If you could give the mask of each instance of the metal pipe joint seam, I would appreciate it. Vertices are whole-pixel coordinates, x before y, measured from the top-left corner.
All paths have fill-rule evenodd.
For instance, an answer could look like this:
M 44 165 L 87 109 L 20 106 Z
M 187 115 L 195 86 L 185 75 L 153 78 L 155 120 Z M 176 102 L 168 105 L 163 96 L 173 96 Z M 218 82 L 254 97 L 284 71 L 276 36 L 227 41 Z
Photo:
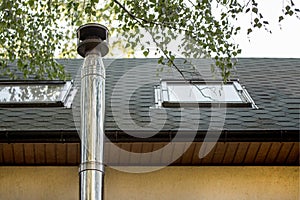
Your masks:
M 79 174 L 84 171 L 91 170 L 96 170 L 101 172 L 104 173 L 104 170 L 105 164 L 101 163 L 102 162 L 88 161 L 90 162 L 85 162 L 80 164 L 79 169 Z

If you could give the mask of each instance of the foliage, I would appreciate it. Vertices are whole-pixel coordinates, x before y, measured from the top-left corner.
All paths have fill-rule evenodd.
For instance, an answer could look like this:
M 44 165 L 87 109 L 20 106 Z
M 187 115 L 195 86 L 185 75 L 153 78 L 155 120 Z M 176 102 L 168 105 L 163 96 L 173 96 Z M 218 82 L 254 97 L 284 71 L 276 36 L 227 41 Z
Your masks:
M 123 47 L 130 52 L 137 49 L 142 50 L 145 56 L 149 55 L 150 45 L 155 46 L 156 54 L 161 55 L 158 63 L 178 68 L 173 62 L 176 55 L 169 45 L 176 40 L 179 53 L 187 58 L 199 58 L 204 57 L 213 58 L 216 64 L 212 66 L 212 70 L 219 69 L 225 81 L 229 77 L 231 68 L 236 64 L 234 58 L 241 53 L 241 49 L 233 41 L 233 36 L 239 34 L 241 28 L 234 23 L 242 12 L 251 15 L 251 25 L 248 30 L 248 35 L 255 29 L 263 28 L 270 32 L 268 28 L 269 23 L 260 12 L 258 3 L 254 0 L 243 1 L 233 0 L 217 0 L 213 1 L 203 0 L 130 0 L 123 1 L 113 0 L 102 1 L 96 0 L 18 0 L 14 1 L 8 0 L 2 0 L 0 7 L 0 65 L 2 74 L 11 76 L 11 78 L 20 78 L 7 66 L 7 62 L 14 62 L 19 71 L 23 72 L 23 79 L 33 74 L 36 78 L 59 79 L 65 79 L 66 75 L 62 66 L 53 60 L 55 53 L 60 51 L 60 57 L 72 57 L 76 56 L 75 47 L 75 30 L 79 25 L 89 22 L 96 22 L 109 24 L 110 32 L 124 38 L 128 41 Z M 279 23 L 288 16 L 295 16 L 299 18 L 299 10 L 291 0 L 282 0 L 283 4 L 282 15 L 278 16 Z M 215 12 L 217 6 L 221 13 Z M 146 37 L 146 33 L 151 36 Z

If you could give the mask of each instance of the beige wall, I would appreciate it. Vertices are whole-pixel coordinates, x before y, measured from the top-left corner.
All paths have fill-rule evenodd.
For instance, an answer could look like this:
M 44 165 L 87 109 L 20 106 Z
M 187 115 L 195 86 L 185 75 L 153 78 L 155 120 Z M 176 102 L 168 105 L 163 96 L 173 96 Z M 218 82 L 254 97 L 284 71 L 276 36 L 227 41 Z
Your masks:
M 149 199 L 165 200 L 169 199 L 176 200 L 180 200 L 187 199 L 191 200 L 208 199 L 260 199 L 264 199 L 268 200 L 273 199 L 289 199 L 294 200 L 299 199 L 299 167 L 169 167 L 155 172 L 140 174 L 132 174 L 120 172 L 112 169 L 107 168 L 106 173 L 105 184 L 106 200 L 151 200 Z M 0 167 L 0 199 L 28 199 L 35 200 L 49 199 L 57 200 L 78 199 L 78 184 L 77 167 Z
M 78 192 L 77 167 L 0 167 L 0 200 L 69 200 L 78 199 Z

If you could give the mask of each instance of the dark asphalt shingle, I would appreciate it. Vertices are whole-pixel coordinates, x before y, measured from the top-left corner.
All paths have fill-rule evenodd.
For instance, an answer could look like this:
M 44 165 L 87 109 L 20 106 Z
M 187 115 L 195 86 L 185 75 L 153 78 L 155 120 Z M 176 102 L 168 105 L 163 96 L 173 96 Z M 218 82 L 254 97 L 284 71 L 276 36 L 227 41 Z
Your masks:
M 181 78 L 177 71 L 167 67 L 157 74 L 157 69 L 162 68 L 157 63 L 157 59 L 129 59 L 103 60 L 107 67 L 106 72 L 106 130 L 174 130 L 179 129 L 191 130 L 195 129 L 206 130 L 212 122 L 225 120 L 223 129 L 230 130 L 299 130 L 300 80 L 300 59 L 274 58 L 241 58 L 236 68 L 237 72 L 234 78 L 239 78 L 241 84 L 244 85 L 259 108 L 258 110 L 247 108 L 227 108 L 224 112 L 218 113 L 207 108 L 195 109 L 158 109 L 154 108 L 154 85 L 158 85 L 161 78 Z M 0 108 L 0 131 L 25 130 L 76 130 L 74 122 L 79 119 L 79 91 L 78 91 L 71 109 L 61 108 Z M 188 69 L 183 73 L 189 78 L 195 78 L 212 79 L 213 77 L 210 71 L 211 60 L 195 60 L 196 70 Z M 59 60 L 75 80 L 75 84 L 79 84 L 79 70 L 83 60 L 78 59 Z M 188 65 L 179 60 L 177 60 L 179 66 Z

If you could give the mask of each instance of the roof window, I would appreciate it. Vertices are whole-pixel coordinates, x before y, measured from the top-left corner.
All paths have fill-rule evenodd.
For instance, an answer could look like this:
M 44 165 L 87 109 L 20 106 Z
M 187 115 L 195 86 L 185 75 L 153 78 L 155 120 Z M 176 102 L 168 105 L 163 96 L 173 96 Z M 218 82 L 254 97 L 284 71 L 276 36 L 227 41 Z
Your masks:
M 244 87 L 239 84 L 238 80 L 230 81 L 224 84 L 222 81 L 213 81 L 191 80 L 186 81 L 184 80 L 161 80 L 160 85 L 155 87 L 155 95 L 156 105 L 159 107 L 209 107 L 213 106 L 224 107 L 251 107 L 256 108 L 256 106 L 248 93 Z
M 70 93 L 72 86 L 72 81 L 0 81 L 0 107 L 26 107 L 30 106 L 37 107 L 49 107 L 53 106 L 55 107 L 64 106 L 68 107 L 69 98 L 71 94 Z

